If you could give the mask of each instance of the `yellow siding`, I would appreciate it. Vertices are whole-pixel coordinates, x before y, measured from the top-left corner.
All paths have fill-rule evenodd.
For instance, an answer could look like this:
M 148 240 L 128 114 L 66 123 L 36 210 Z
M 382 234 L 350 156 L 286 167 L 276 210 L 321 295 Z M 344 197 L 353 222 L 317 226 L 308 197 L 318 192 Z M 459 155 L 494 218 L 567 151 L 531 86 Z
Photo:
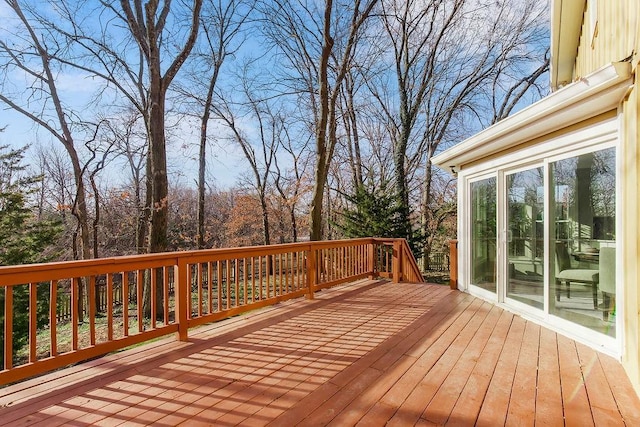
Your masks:
M 640 38 L 638 26 L 640 10 L 640 2 L 636 0 L 615 1 L 607 0 L 598 0 L 595 14 L 597 25 L 595 35 L 594 30 L 595 22 L 592 22 L 592 12 L 590 8 L 594 1 L 587 1 L 587 7 L 584 14 L 582 29 L 574 72 L 574 80 L 589 74 L 607 64 L 624 60 L 635 51 L 634 70 L 637 65 L 637 54 Z
M 636 390 L 640 395 L 640 222 L 640 129 L 637 124 L 640 119 L 640 82 L 637 71 L 640 42 L 640 0 L 597 0 L 597 29 L 594 36 L 592 17 L 592 11 L 588 9 L 596 0 L 587 0 L 587 6 L 583 18 L 582 30 L 573 75 L 576 80 L 612 62 L 626 60 L 633 54 L 632 69 L 635 74 L 635 83 L 633 89 L 621 106 L 622 114 L 622 123 L 620 131 L 620 157 L 621 171 L 620 176 L 621 216 L 620 221 L 622 229 L 618 240 L 622 254 L 623 295 L 619 296 L 619 302 L 624 304 L 623 335 L 624 333 L 622 361 Z
M 640 129 L 637 124 L 640 119 L 640 81 L 636 71 L 634 89 L 622 106 L 623 112 L 620 140 L 621 175 L 620 179 L 622 203 L 621 219 L 623 240 L 621 249 L 624 256 L 622 260 L 624 292 L 622 296 L 624 303 L 624 317 L 623 321 L 624 343 L 622 361 L 636 390 L 640 395 L 640 292 L 639 288 L 640 284 L 640 150 L 639 146 L 640 136 Z

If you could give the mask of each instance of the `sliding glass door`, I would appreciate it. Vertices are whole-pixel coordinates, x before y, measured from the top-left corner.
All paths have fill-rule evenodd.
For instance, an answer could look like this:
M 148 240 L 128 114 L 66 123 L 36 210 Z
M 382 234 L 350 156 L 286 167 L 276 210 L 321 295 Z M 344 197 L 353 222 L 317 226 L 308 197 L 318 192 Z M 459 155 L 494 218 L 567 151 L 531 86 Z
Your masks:
M 544 205 L 544 170 L 542 166 L 511 173 L 505 174 L 506 200 L 506 253 L 507 257 L 506 292 L 506 297 L 519 302 L 542 310 L 544 306 L 544 223 L 543 219 Z
M 478 295 L 508 305 L 516 311 L 535 316 L 565 330 L 579 330 L 582 337 L 610 346 L 609 337 L 616 337 L 616 317 L 618 306 L 616 299 L 616 169 L 616 148 L 607 146 L 596 149 L 586 147 L 579 151 L 542 159 L 534 166 L 496 170 L 494 176 L 481 175 L 469 181 L 469 210 L 468 277 L 471 290 Z
M 471 255 L 470 284 L 492 293 L 496 294 L 497 250 L 497 184 L 495 176 L 470 183 L 471 203 Z
M 609 148 L 551 162 L 549 170 L 553 221 L 549 224 L 552 238 L 551 281 L 549 308 L 550 313 L 561 318 L 615 338 L 616 288 L 616 235 L 615 231 L 616 205 L 616 163 L 615 148 Z

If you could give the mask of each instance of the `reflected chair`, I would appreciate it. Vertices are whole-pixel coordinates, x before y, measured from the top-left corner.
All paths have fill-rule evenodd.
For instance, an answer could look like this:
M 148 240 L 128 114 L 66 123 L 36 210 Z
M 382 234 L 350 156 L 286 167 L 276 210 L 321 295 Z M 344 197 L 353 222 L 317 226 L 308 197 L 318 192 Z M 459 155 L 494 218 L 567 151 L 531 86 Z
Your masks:
M 616 283 L 615 281 L 616 269 L 615 248 L 605 247 L 600 249 L 599 266 L 599 287 L 603 295 L 603 303 L 597 307 L 603 311 L 603 321 L 608 321 L 609 313 L 615 311 L 615 301 Z
M 556 258 L 555 269 L 556 273 L 555 277 L 556 281 L 556 300 L 560 301 L 561 286 L 564 281 L 566 288 L 567 298 L 570 298 L 570 287 L 571 283 L 591 284 L 592 289 L 593 303 L 594 309 L 597 309 L 598 303 L 598 294 L 599 270 L 595 269 L 575 269 L 571 268 L 569 254 L 565 243 L 561 242 L 556 242 L 556 249 L 555 254 Z

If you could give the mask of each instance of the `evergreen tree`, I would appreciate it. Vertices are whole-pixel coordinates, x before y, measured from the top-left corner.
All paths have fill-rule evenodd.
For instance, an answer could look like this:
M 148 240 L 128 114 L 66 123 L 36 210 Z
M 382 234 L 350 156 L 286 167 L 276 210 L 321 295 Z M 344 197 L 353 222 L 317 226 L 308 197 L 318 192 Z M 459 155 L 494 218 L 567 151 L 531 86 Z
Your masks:
M 333 223 L 347 238 L 371 237 L 392 238 L 405 238 L 411 236 L 408 242 L 416 258 L 420 255 L 423 244 L 423 236 L 418 229 L 406 229 L 412 225 L 403 220 L 403 206 L 400 198 L 383 184 L 379 189 L 369 189 L 362 185 L 357 188 L 355 194 L 349 195 L 344 195 L 346 199 L 353 207 L 345 209 L 340 213 L 340 220 Z
M 39 222 L 28 204 L 29 195 L 36 191 L 43 178 L 39 176 L 29 176 L 25 171 L 25 167 L 22 163 L 26 148 L 12 149 L 5 145 L 0 147 L 0 265 L 13 265 L 48 261 L 51 258 L 44 255 L 45 249 L 53 243 L 61 230 L 59 222 L 48 220 Z M 29 305 L 29 289 L 27 284 L 13 287 L 13 335 L 14 351 L 26 344 L 28 339 Z M 37 318 L 38 328 L 48 323 L 49 288 L 48 284 L 38 285 Z M 4 330 L 5 315 L 4 309 L 5 290 L 3 286 L 0 290 L 0 330 Z M 3 366 L 3 352 L 0 352 L 0 366 Z M 4 346 L 4 334 L 0 343 Z
M 345 196 L 346 200 L 353 206 L 344 210 L 340 213 L 340 220 L 335 222 L 335 226 L 348 238 L 369 237 L 399 237 L 403 236 L 401 217 L 401 207 L 398 198 L 384 186 L 377 190 L 371 190 L 362 185 L 356 188 L 355 194 Z

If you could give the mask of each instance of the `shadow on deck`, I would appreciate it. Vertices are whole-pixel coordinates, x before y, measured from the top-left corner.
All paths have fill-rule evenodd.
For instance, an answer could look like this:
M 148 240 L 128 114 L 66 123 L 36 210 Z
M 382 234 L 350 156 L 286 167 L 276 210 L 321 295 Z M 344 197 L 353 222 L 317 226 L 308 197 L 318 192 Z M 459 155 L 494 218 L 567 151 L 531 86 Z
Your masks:
M 0 419 L 3 425 L 116 425 L 120 424 L 189 425 L 379 425 L 531 425 L 539 423 L 558 425 L 640 425 L 640 403 L 620 364 L 612 358 L 473 297 L 440 285 L 394 284 L 384 281 L 362 281 L 317 293 L 316 300 L 295 300 L 194 330 L 188 343 L 165 339 L 29 380 L 0 390 Z

